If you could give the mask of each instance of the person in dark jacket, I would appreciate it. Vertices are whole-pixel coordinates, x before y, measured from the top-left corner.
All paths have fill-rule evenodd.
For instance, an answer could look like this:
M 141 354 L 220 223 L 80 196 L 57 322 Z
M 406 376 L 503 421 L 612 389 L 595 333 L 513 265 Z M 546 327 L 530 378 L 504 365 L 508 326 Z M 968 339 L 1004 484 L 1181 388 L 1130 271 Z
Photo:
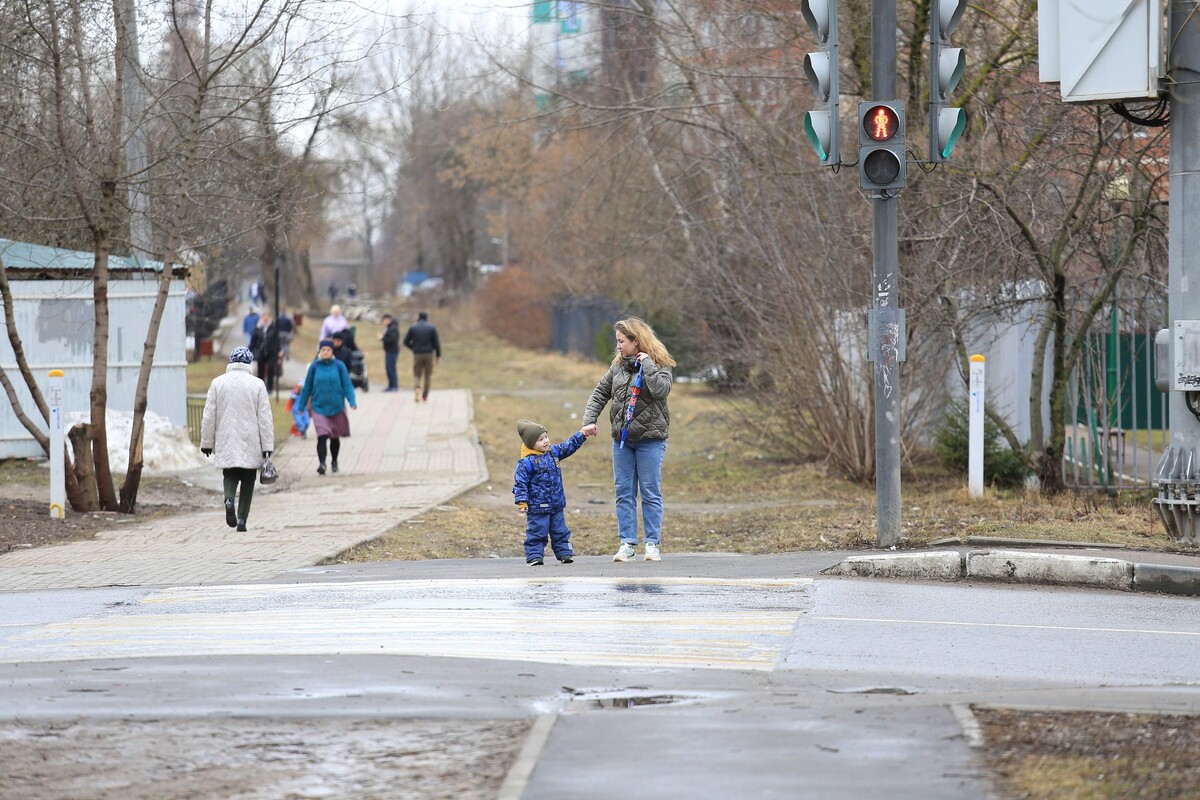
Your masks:
M 333 353 L 335 358 L 343 363 L 349 372 L 352 364 L 352 356 L 355 349 L 356 349 L 354 341 L 348 330 L 335 332 L 330 338 L 333 344 Z
M 347 401 L 351 409 L 357 409 L 356 396 L 345 365 L 333 356 L 333 342 L 327 339 L 320 341 L 318 355 L 309 367 L 303 387 L 295 403 L 302 409 L 310 409 L 314 428 L 317 433 L 318 474 L 325 474 L 327 449 L 332 459 L 332 469 L 335 474 L 339 471 L 338 460 L 341 438 L 350 436 L 349 420 L 345 410 Z
M 295 323 L 293 318 L 286 309 L 281 313 L 277 323 L 277 327 L 279 332 L 281 361 L 290 359 L 290 344 L 294 337 L 295 329 Z
M 440 362 L 441 354 L 440 343 L 436 327 L 429 323 L 427 313 L 423 311 L 418 313 L 418 321 L 409 328 L 403 340 L 403 345 L 413 351 L 414 398 L 415 402 L 427 401 L 431 384 L 431 377 L 434 364 Z
M 394 392 L 398 391 L 397 363 L 400 346 L 400 336 L 397 321 L 389 314 L 384 314 L 381 320 L 385 330 L 379 336 L 383 348 L 385 361 L 385 369 L 387 377 L 387 387 L 383 392 Z
M 279 370 L 280 341 L 278 327 L 270 314 L 264 311 L 261 316 L 257 327 L 251 337 L 249 347 L 257 363 L 257 375 L 265 384 L 268 392 L 273 391 Z
M 525 555 L 528 566 L 540 566 L 544 564 L 544 549 L 548 540 L 558 561 L 563 564 L 573 563 L 573 552 L 570 541 L 570 532 L 565 520 L 565 495 L 559 462 L 576 452 L 587 440 L 583 431 L 577 432 L 564 442 L 552 445 L 546 428 L 538 423 L 523 419 L 517 421 L 517 428 L 523 447 L 515 469 L 513 492 L 518 511 L 526 515 Z
M 642 523 L 645 540 L 644 561 L 660 561 L 662 516 L 661 473 L 670 421 L 667 398 L 673 383 L 672 369 L 676 363 L 649 325 L 635 316 L 615 323 L 616 352 L 608 370 L 593 390 L 584 413 L 582 431 L 588 435 L 596 435 L 598 419 L 605 406 L 612 401 L 609 415 L 613 441 L 613 470 L 620 546 L 612 560 L 619 562 L 633 560 L 638 539 L 637 503 L 640 494 Z

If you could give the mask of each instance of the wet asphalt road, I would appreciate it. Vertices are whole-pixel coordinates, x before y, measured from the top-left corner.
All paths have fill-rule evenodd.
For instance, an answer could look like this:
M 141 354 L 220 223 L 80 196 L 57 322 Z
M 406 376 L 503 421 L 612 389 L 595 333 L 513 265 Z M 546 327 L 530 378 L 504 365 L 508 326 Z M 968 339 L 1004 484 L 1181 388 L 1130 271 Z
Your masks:
M 911 583 L 822 578 L 816 571 L 839 557 L 829 553 L 768 557 L 675 556 L 659 564 L 614 565 L 600 558 L 534 572 L 515 561 L 501 560 L 311 568 L 269 584 L 0 593 L 0 721 L 129 720 L 192 718 L 528 721 L 535 724 L 524 744 L 535 758 L 507 788 L 526 798 L 607 797 L 983 797 L 989 789 L 960 710 L 968 704 L 1200 711 L 1200 688 L 1193 665 L 1200 646 L 1198 599 L 1043 587 Z

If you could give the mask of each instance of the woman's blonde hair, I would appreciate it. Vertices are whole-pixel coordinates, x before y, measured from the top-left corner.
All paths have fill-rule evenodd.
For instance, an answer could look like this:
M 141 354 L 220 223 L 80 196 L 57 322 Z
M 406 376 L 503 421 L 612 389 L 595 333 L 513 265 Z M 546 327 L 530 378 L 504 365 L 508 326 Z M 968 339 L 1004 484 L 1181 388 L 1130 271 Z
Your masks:
M 615 322 L 614 331 L 621 333 L 625 338 L 637 343 L 639 351 L 646 353 L 657 365 L 675 367 L 676 363 L 649 324 L 637 317 L 629 317 Z M 612 363 L 620 363 L 622 356 L 618 347 Z

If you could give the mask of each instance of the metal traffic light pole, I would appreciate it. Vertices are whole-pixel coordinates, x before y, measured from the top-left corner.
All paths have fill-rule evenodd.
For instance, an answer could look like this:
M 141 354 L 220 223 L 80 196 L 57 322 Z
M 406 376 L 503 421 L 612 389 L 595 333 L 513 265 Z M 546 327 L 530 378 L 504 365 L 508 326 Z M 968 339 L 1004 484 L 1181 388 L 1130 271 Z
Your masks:
M 900 542 L 901 523 L 899 363 L 902 359 L 904 336 L 903 315 L 899 307 L 898 280 L 898 192 L 870 198 L 873 208 L 873 301 L 871 327 L 872 340 L 871 345 L 875 369 L 876 524 L 878 547 L 892 547 Z M 891 100 L 895 98 L 896 70 L 896 0 L 872 0 L 872 99 Z

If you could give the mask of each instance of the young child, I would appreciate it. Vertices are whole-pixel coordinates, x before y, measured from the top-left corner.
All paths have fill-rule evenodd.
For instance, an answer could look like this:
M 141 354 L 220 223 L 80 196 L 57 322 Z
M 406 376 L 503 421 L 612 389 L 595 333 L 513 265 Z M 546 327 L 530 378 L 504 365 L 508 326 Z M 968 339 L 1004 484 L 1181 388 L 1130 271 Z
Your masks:
M 293 415 L 294 422 L 290 432 L 292 435 L 306 438 L 306 431 L 310 424 L 311 420 L 309 411 L 305 408 L 298 407 L 296 402 L 302 391 L 303 385 L 298 383 L 294 387 L 287 403 L 287 408 Z
M 528 566 L 540 566 L 544 564 L 544 549 L 548 539 L 558 561 L 563 564 L 573 563 L 573 552 L 570 541 L 570 532 L 566 524 L 564 511 L 566 503 L 559 462 L 576 452 L 587 440 L 581 430 L 562 443 L 551 445 L 547 429 L 538 423 L 523 419 L 517 421 L 517 429 L 523 444 L 522 452 L 515 468 L 513 494 L 519 513 L 526 514 L 525 556 Z

